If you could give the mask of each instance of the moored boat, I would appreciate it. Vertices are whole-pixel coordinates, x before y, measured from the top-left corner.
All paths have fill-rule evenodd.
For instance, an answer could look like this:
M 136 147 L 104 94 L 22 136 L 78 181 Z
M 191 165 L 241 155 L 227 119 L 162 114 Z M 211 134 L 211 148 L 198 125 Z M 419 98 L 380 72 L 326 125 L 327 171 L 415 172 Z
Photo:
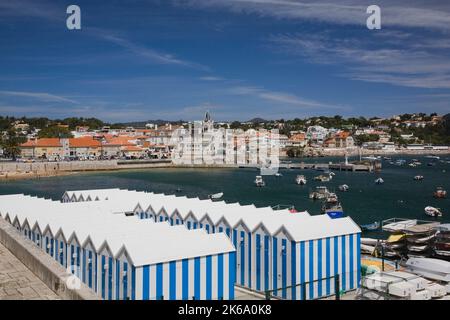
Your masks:
M 328 197 L 330 193 L 327 188 L 328 187 L 322 186 L 317 186 L 314 191 L 310 192 L 309 197 L 310 199 L 317 200 L 324 199 Z
M 265 185 L 265 183 L 262 177 L 263 176 L 256 176 L 255 180 L 254 182 L 257 187 L 264 187 Z
M 414 178 L 414 180 L 419 181 L 423 180 L 424 178 L 424 176 L 420 175 L 416 175 Z
M 378 184 L 379 185 L 384 183 L 384 180 L 380 177 L 375 180 L 375 184 Z
M 360 225 L 360 228 L 364 231 L 371 231 L 378 230 L 380 226 L 380 223 L 377 221 L 374 222 L 370 224 L 366 224 Z
M 296 176 L 296 180 L 295 180 L 297 185 L 306 185 L 307 181 L 306 177 L 303 175 L 298 175 Z
M 341 185 L 339 185 L 338 189 L 343 192 L 345 192 L 349 190 L 349 186 L 345 184 Z
M 223 192 L 219 192 L 221 193 L 212 194 L 211 193 L 208 197 L 213 200 L 217 200 L 222 198 L 224 194 Z
M 446 198 L 447 194 L 447 193 L 448 192 L 441 187 L 437 187 L 433 195 L 436 198 Z
M 342 206 L 339 201 L 337 195 L 334 193 L 330 193 L 328 197 L 327 197 L 323 206 L 322 207 L 322 213 L 327 215 L 334 219 L 343 217 L 344 213 Z
M 442 217 L 443 214 L 442 213 L 440 210 L 440 209 L 430 206 L 426 206 L 424 210 L 427 215 L 434 217 Z

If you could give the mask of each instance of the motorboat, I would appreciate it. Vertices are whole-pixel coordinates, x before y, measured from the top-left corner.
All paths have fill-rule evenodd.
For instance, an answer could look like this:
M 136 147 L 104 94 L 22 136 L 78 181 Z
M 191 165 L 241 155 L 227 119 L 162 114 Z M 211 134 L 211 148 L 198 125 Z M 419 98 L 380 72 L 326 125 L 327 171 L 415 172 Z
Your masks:
M 330 193 L 328 197 L 326 199 L 323 206 L 322 207 L 322 213 L 327 215 L 334 219 L 343 217 L 344 213 L 342 206 L 339 201 L 337 195 L 334 193 Z
M 424 176 L 420 175 L 416 175 L 415 177 L 414 175 L 414 180 L 419 181 L 423 180 L 424 178 Z
M 338 188 L 340 191 L 345 192 L 349 190 L 349 186 L 345 184 L 341 185 L 339 185 Z
M 317 186 L 314 191 L 310 192 L 309 197 L 310 199 L 317 200 L 324 199 L 328 197 L 330 193 L 327 188 L 328 187 L 322 186 Z
M 442 188 L 444 187 L 437 187 L 433 195 L 436 198 L 446 198 L 447 194 L 447 191 Z
M 442 213 L 440 210 L 440 209 L 430 206 L 426 206 L 424 210 L 427 215 L 434 217 L 442 217 L 443 214 Z
M 436 160 L 440 160 L 440 158 L 441 157 L 432 155 L 428 155 L 426 156 L 425 157 L 425 158 L 430 159 Z
M 374 222 L 370 224 L 366 224 L 360 225 L 361 229 L 364 231 L 371 231 L 378 230 L 380 226 L 380 223 L 377 221 Z
M 380 177 L 375 180 L 375 184 L 376 184 L 380 185 L 384 183 L 384 180 Z
M 217 200 L 222 198 L 224 194 L 223 192 L 219 192 L 221 193 L 212 194 L 211 193 L 208 197 L 213 200 Z
M 398 159 L 394 164 L 398 166 L 402 166 L 402 165 L 406 164 L 406 160 L 402 159 Z
M 325 182 L 329 182 L 332 178 L 332 176 L 330 175 L 326 176 L 328 175 L 321 175 L 314 177 L 315 182 L 316 181 Z
M 405 264 L 405 268 L 409 271 L 413 273 L 418 274 L 426 278 L 434 280 L 446 282 L 450 282 L 450 262 L 439 259 L 429 258 L 409 258 Z
M 283 175 L 281 173 L 277 172 L 277 174 L 276 172 L 274 176 L 277 177 L 282 177 Z
M 307 181 L 306 177 L 303 175 L 297 175 L 295 180 L 297 185 L 306 185 Z
M 255 180 L 254 182 L 257 187 L 263 187 L 265 186 L 265 182 L 262 177 L 263 176 L 256 176 Z

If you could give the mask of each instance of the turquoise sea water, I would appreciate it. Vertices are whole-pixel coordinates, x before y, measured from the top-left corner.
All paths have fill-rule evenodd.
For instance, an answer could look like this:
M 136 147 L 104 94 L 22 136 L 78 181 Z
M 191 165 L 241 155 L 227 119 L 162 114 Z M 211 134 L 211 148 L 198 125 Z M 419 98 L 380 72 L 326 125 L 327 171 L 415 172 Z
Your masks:
M 450 222 L 450 199 L 433 199 L 433 192 L 438 185 L 450 192 L 450 164 L 437 161 L 435 167 L 426 166 L 430 160 L 423 157 L 395 156 L 393 160 L 401 158 L 410 161 L 414 157 L 422 161 L 422 166 L 414 168 L 405 165 L 400 167 L 383 161 L 382 173 L 352 172 L 338 172 L 331 182 L 321 183 L 313 181 L 313 177 L 319 175 L 319 171 L 290 169 L 279 170 L 284 175 L 278 178 L 273 176 L 265 176 L 266 188 L 255 188 L 253 181 L 259 172 L 255 169 L 184 169 L 172 168 L 86 173 L 56 177 L 0 183 L 0 194 L 23 193 L 46 197 L 59 200 L 65 190 L 104 188 L 114 187 L 138 190 L 142 190 L 204 198 L 213 193 L 224 192 L 224 200 L 228 202 L 253 203 L 257 206 L 294 205 L 298 211 L 306 210 L 313 214 L 320 214 L 321 202 L 308 200 L 308 194 L 316 185 L 324 185 L 338 193 L 346 214 L 352 217 L 357 223 L 362 224 L 394 217 L 414 218 L 427 220 L 432 219 L 424 214 L 424 207 L 429 205 L 441 208 L 445 215 L 437 221 Z M 307 186 L 297 186 L 294 181 L 297 174 L 304 174 L 308 180 Z M 304 159 L 305 162 L 321 163 L 339 160 L 335 158 Z M 339 192 L 337 187 L 341 184 L 347 184 L 351 187 L 349 192 Z M 386 182 L 382 185 L 375 185 L 374 181 L 380 175 Z M 419 174 L 426 178 L 422 181 L 414 181 L 413 177 Z M 182 192 L 175 192 L 179 187 Z M 440 159 L 445 159 L 450 157 L 444 156 Z

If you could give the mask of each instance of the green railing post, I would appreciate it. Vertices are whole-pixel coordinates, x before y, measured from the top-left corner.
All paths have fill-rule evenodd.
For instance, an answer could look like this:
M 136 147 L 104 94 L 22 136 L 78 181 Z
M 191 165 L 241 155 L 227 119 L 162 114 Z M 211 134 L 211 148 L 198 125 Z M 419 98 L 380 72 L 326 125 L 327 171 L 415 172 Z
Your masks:
M 336 300 L 340 300 L 340 276 L 338 273 L 335 277 L 335 292 Z
M 302 300 L 306 300 L 306 284 L 304 283 L 301 284 Z

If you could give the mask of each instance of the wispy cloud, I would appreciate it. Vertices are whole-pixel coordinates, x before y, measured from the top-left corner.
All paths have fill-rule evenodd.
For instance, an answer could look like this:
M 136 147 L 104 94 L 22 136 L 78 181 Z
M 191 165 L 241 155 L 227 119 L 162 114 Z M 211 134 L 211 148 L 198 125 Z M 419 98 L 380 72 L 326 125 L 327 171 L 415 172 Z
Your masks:
M 195 63 L 178 58 L 172 54 L 164 53 L 154 49 L 139 45 L 128 40 L 124 38 L 111 34 L 110 34 L 105 31 L 95 32 L 96 36 L 104 40 L 119 46 L 139 56 L 146 58 L 155 63 L 169 65 L 175 65 L 199 69 L 204 70 L 209 70 L 209 68 L 200 64 Z
M 313 108 L 317 107 L 321 108 L 342 109 L 346 107 L 342 106 L 334 105 L 320 102 L 308 99 L 289 93 L 274 91 L 267 90 L 263 88 L 259 87 L 243 86 L 238 86 L 230 89 L 229 92 L 232 94 L 248 96 L 256 97 L 273 103 L 273 102 L 291 105 L 304 108 Z
M 325 33 L 311 35 L 299 34 L 288 34 L 272 36 L 269 40 L 272 44 L 274 49 L 290 55 L 305 58 L 314 63 L 338 65 L 347 70 L 340 75 L 351 79 L 369 82 L 387 83 L 400 86 L 424 88 L 450 88 L 450 56 L 436 51 L 416 47 L 419 42 L 417 38 L 405 40 L 396 39 L 395 44 L 383 42 L 375 45 L 371 42 L 363 39 Z
M 12 91 L 0 91 L 0 95 L 11 96 L 19 97 L 24 98 L 29 98 L 45 102 L 60 102 L 77 103 L 77 102 L 71 99 L 65 97 L 52 94 L 48 93 L 34 92 Z
M 201 77 L 198 79 L 205 81 L 220 81 L 225 80 L 225 79 L 221 77 L 211 76 L 203 76 L 205 77 Z
M 367 18 L 366 8 L 374 1 L 358 0 L 345 0 L 335 3 L 330 0 L 305 0 L 301 1 L 295 0 L 210 0 L 206 1 L 202 0 L 173 0 L 176 4 L 205 9 L 211 8 L 216 9 L 227 9 L 233 12 L 244 14 L 255 14 L 260 16 L 295 20 L 317 21 L 335 24 L 359 25 L 364 26 Z M 430 28 L 447 31 L 450 30 L 450 6 L 445 1 L 439 2 L 434 1 L 432 2 L 404 0 L 391 1 L 387 0 L 378 0 L 377 3 L 382 9 L 382 17 L 383 25 L 388 26 L 414 27 L 423 28 Z

